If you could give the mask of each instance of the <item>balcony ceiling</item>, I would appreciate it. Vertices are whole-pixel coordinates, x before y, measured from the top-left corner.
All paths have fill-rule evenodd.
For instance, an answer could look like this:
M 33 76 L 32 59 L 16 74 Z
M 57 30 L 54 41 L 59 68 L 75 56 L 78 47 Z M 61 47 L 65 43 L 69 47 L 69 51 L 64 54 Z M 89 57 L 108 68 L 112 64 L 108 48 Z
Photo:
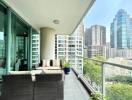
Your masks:
M 4 0 L 4 2 L 5 2 L 13 9 L 25 20 L 35 28 L 38 30 L 42 27 L 50 27 L 55 29 L 56 31 L 56 33 L 67 34 L 72 33 L 77 26 L 80 22 L 86 13 L 92 5 L 95 0 Z M 59 24 L 54 24 L 53 20 L 59 20 Z

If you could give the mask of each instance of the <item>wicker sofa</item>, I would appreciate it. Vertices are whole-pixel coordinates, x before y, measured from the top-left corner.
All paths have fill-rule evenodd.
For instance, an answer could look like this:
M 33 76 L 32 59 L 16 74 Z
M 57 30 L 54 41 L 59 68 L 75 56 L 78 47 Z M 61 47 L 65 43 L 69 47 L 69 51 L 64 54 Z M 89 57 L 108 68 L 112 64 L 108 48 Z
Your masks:
M 63 78 L 63 74 L 61 73 L 47 74 L 43 73 L 31 74 L 30 71 L 20 72 L 20 75 L 18 71 L 16 72 L 12 72 L 12 74 L 6 75 L 3 76 L 3 80 L 2 93 L 0 99 L 1 100 L 63 100 L 63 90 L 64 86 L 63 85 L 64 81 Z M 31 76 L 35 76 L 35 79 L 31 79 L 34 78 Z
M 40 74 L 36 75 L 36 81 L 34 87 L 34 100 L 63 100 L 63 83 L 62 76 L 63 78 L 62 74 L 47 74 L 45 75 Z
M 25 75 L 27 74 L 23 75 L 7 75 L 3 76 L 3 83 L 2 90 L 1 99 L 4 100 L 33 100 L 33 89 L 34 83 L 32 81 L 31 75 L 29 74 Z

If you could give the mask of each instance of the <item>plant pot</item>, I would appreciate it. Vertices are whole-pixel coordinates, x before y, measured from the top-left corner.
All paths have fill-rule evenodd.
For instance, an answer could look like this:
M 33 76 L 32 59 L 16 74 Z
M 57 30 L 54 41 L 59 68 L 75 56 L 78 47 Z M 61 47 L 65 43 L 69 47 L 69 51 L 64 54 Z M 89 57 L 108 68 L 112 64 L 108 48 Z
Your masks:
M 70 72 L 70 68 L 64 68 L 64 72 L 65 74 L 69 74 Z

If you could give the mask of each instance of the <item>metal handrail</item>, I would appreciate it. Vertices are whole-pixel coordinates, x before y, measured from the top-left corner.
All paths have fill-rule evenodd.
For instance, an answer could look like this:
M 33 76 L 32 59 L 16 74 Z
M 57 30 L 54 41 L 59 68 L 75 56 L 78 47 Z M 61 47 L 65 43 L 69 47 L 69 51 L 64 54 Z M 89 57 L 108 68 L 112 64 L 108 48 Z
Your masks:
M 102 75 L 102 95 L 105 96 L 105 74 L 104 76 L 105 70 L 105 66 L 104 65 L 106 64 L 111 65 L 117 67 L 124 68 L 125 69 L 132 70 L 132 66 L 124 65 L 110 62 L 106 61 L 103 61 L 95 59 L 86 58 L 84 59 L 89 60 L 101 63 Z M 77 56 L 83 58 L 85 57 Z
M 102 63 L 103 64 L 107 64 L 112 65 L 116 67 L 124 68 L 127 69 L 132 70 L 132 66 L 123 65 L 110 62 L 104 61 L 93 59 L 87 59 L 90 60 Z

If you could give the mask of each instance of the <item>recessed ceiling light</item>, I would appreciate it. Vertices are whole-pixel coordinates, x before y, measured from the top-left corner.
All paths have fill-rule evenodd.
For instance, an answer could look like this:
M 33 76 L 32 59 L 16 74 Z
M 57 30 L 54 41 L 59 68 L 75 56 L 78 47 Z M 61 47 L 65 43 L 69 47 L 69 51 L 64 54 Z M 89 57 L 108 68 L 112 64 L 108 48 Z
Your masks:
M 54 20 L 53 21 L 54 24 L 59 24 L 61 22 L 57 19 L 56 19 Z

